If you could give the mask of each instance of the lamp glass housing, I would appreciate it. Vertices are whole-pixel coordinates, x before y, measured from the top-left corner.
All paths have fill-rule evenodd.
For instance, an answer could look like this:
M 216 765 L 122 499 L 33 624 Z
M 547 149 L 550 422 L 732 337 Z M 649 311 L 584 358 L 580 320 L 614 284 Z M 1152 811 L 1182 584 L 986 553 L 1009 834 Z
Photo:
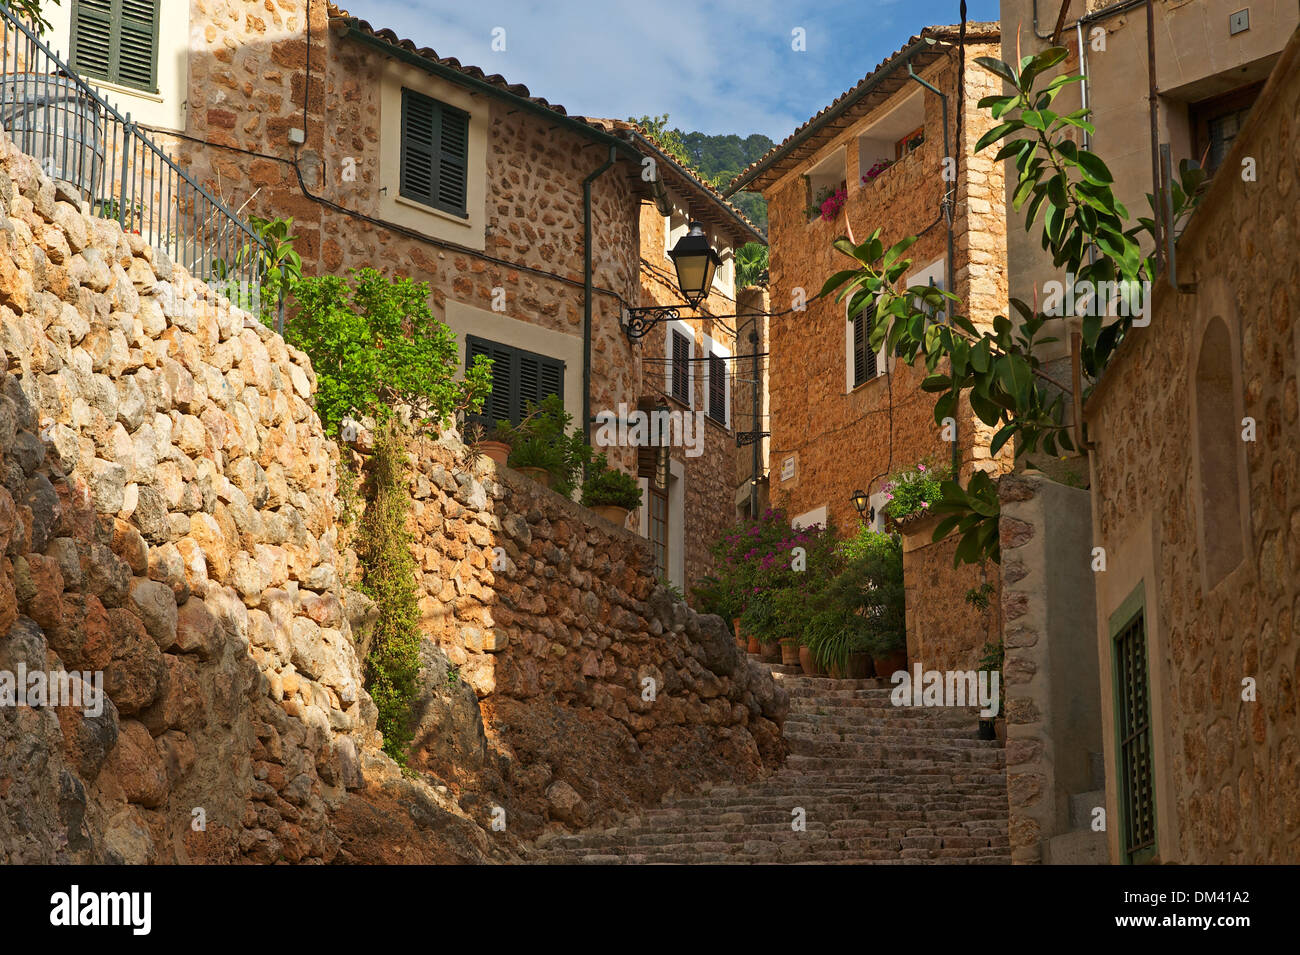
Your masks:
M 716 272 L 722 260 L 711 246 L 700 222 L 692 222 L 688 234 L 679 240 L 669 254 L 675 265 L 679 288 L 686 302 L 693 307 L 699 304 L 710 292 Z

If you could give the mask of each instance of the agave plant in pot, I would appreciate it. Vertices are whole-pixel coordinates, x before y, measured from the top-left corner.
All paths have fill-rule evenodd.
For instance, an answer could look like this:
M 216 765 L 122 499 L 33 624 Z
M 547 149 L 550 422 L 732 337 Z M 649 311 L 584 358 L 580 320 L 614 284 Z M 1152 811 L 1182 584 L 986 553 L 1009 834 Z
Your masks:
M 635 478 L 623 471 L 610 467 L 605 454 L 599 454 L 592 462 L 582 486 L 581 503 L 617 526 L 623 527 L 630 512 L 641 506 L 642 492 Z
M 466 444 L 475 451 L 481 453 L 493 461 L 499 466 L 506 466 L 511 450 L 508 433 L 495 424 L 489 427 L 474 421 L 465 428 Z
M 517 426 L 505 421 L 498 421 L 494 430 L 497 439 L 510 445 L 508 465 L 567 497 L 572 496 L 583 468 L 590 459 L 591 450 L 585 443 L 580 432 L 569 432 L 573 417 L 565 411 L 562 399 L 551 394 L 536 404 L 526 403 L 525 413 Z

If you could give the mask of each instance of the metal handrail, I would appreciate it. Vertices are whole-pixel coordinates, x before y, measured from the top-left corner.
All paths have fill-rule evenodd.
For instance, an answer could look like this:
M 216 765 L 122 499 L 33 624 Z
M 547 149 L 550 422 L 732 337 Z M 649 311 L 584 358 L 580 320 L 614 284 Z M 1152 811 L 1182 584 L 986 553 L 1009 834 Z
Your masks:
M 235 212 L 196 181 L 131 119 L 131 114 L 121 112 L 67 64 L 4 1 L 0 0 L 0 122 L 16 144 L 41 163 L 45 173 L 80 193 L 97 216 L 116 219 L 124 230 L 140 234 L 197 278 L 221 284 L 236 304 L 256 310 L 260 296 L 266 244 Z

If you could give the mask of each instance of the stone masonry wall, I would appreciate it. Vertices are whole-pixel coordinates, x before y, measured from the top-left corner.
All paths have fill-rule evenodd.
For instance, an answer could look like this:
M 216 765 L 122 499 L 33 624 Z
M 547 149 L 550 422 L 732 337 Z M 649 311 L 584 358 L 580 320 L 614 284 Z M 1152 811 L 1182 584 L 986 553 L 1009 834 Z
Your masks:
M 509 826 L 530 836 L 547 823 L 584 826 L 652 802 L 669 791 L 709 779 L 749 780 L 762 774 L 784 756 L 780 727 L 787 705 L 785 693 L 736 646 L 730 630 L 719 617 L 698 615 L 655 583 L 648 542 L 485 457 L 470 465 L 455 438 L 417 441 L 411 480 L 417 563 L 421 570 L 421 625 L 479 696 L 490 746 L 498 754 L 509 793 Z M 653 681 L 655 700 L 643 699 L 646 678 Z
M 307 358 L 113 222 L 88 216 L 86 206 L 41 175 L 36 162 L 0 138 L 0 672 L 84 670 L 102 674 L 107 698 L 97 716 L 73 707 L 0 706 L 0 860 L 7 862 L 318 862 L 380 858 L 397 847 L 424 861 L 473 861 L 505 855 L 445 796 L 421 782 L 406 780 L 376 748 L 375 717 L 352 648 L 351 624 L 366 616 L 366 601 L 345 588 L 353 559 L 337 547 L 334 446 L 325 439 L 311 406 L 314 378 Z M 206 828 L 194 828 L 197 807 L 203 810 Z
M 1155 289 L 1150 325 L 1127 337 L 1086 408 L 1093 452 L 1094 542 L 1108 553 L 1108 570 L 1096 578 L 1110 816 L 1116 812 L 1108 617 L 1141 582 L 1145 591 L 1154 739 L 1159 858 L 1166 862 L 1197 864 L 1300 862 L 1300 719 L 1297 715 L 1297 682 L 1300 678 L 1300 573 L 1300 414 L 1297 397 L 1300 363 L 1300 173 L 1295 160 L 1300 127 L 1300 38 L 1294 35 L 1178 246 L 1179 279 L 1196 284 L 1194 293 L 1176 294 L 1163 282 Z M 1230 372 L 1232 430 L 1222 429 L 1213 440 L 1198 435 L 1198 367 L 1212 326 L 1227 338 L 1207 346 Z M 1236 468 L 1243 501 L 1219 500 L 1224 530 L 1206 526 L 1201 483 L 1208 470 Z M 1207 581 L 1202 569 L 1208 548 L 1240 548 L 1241 560 L 1220 579 Z M 1258 176 L 1246 182 L 1239 173 L 1244 157 L 1253 158 Z M 1246 417 L 1255 421 L 1255 441 L 1240 440 Z M 1255 679 L 1256 700 L 1243 700 L 1243 679 Z M 1244 528 L 1240 543 L 1230 533 L 1237 523 Z M 1119 858 L 1112 826 L 1112 858 Z
M 952 461 L 952 449 L 933 420 L 934 396 L 919 390 L 925 367 L 895 363 L 889 375 L 875 378 L 845 393 L 845 303 L 811 300 L 827 278 L 850 262 L 830 245 L 848 226 L 859 243 L 880 226 L 886 247 L 912 233 L 920 238 L 906 253 L 918 270 L 946 256 L 947 236 L 940 210 L 945 184 L 941 176 L 944 138 L 940 100 L 926 93 L 924 145 L 865 185 L 859 181 L 875 157 L 859 157 L 858 131 L 847 131 L 804 163 L 805 172 L 839 145 L 845 149 L 848 193 L 846 208 L 834 222 L 806 219 L 807 187 L 802 176 L 789 176 L 768 192 L 773 312 L 789 308 L 796 287 L 809 295 L 807 311 L 772 318 L 770 371 L 772 500 L 792 517 L 823 505 L 840 531 L 857 526 L 858 516 L 849 498 L 857 488 L 877 493 L 889 473 L 929 458 L 942 465 Z M 974 143 L 994 122 L 977 101 L 1000 87 L 998 79 L 972 62 L 977 55 L 996 55 L 996 43 L 977 43 L 966 48 L 965 92 L 954 230 L 956 292 L 962 299 L 964 312 L 978 325 L 991 325 L 994 317 L 1007 311 L 1006 279 L 1000 263 L 1005 255 L 1006 231 L 1002 164 L 992 163 L 993 148 L 972 156 Z M 979 568 L 951 566 L 955 540 L 931 546 L 917 540 L 906 556 L 908 655 L 928 667 L 970 666 L 998 629 L 989 616 L 963 601 L 965 592 L 983 581 Z M 1010 467 L 1010 448 L 991 462 L 987 450 L 991 432 L 963 400 L 956 418 L 963 476 L 974 467 L 997 472 Z M 948 94 L 951 112 L 956 110 L 957 62 L 954 54 L 922 71 L 926 79 Z M 795 457 L 794 478 L 781 480 L 784 461 Z M 902 98 L 901 92 L 877 110 L 881 116 Z

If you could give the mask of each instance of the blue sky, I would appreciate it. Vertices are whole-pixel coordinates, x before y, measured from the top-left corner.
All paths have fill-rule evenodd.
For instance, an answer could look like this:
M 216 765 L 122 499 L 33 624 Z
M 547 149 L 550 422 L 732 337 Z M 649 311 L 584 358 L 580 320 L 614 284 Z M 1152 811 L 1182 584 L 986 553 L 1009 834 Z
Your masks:
M 860 79 L 926 25 L 959 21 L 959 0 L 789 0 L 705 0 L 548 0 L 478 0 L 469 4 L 441 0 L 339 0 L 350 13 L 439 53 L 502 75 L 576 114 L 614 118 L 669 112 L 673 126 L 710 133 L 763 133 L 778 141 Z M 999 0 L 967 0 L 969 20 L 997 20 Z M 807 51 L 792 51 L 792 30 L 804 29 Z M 492 50 L 495 28 L 504 29 L 505 51 Z

